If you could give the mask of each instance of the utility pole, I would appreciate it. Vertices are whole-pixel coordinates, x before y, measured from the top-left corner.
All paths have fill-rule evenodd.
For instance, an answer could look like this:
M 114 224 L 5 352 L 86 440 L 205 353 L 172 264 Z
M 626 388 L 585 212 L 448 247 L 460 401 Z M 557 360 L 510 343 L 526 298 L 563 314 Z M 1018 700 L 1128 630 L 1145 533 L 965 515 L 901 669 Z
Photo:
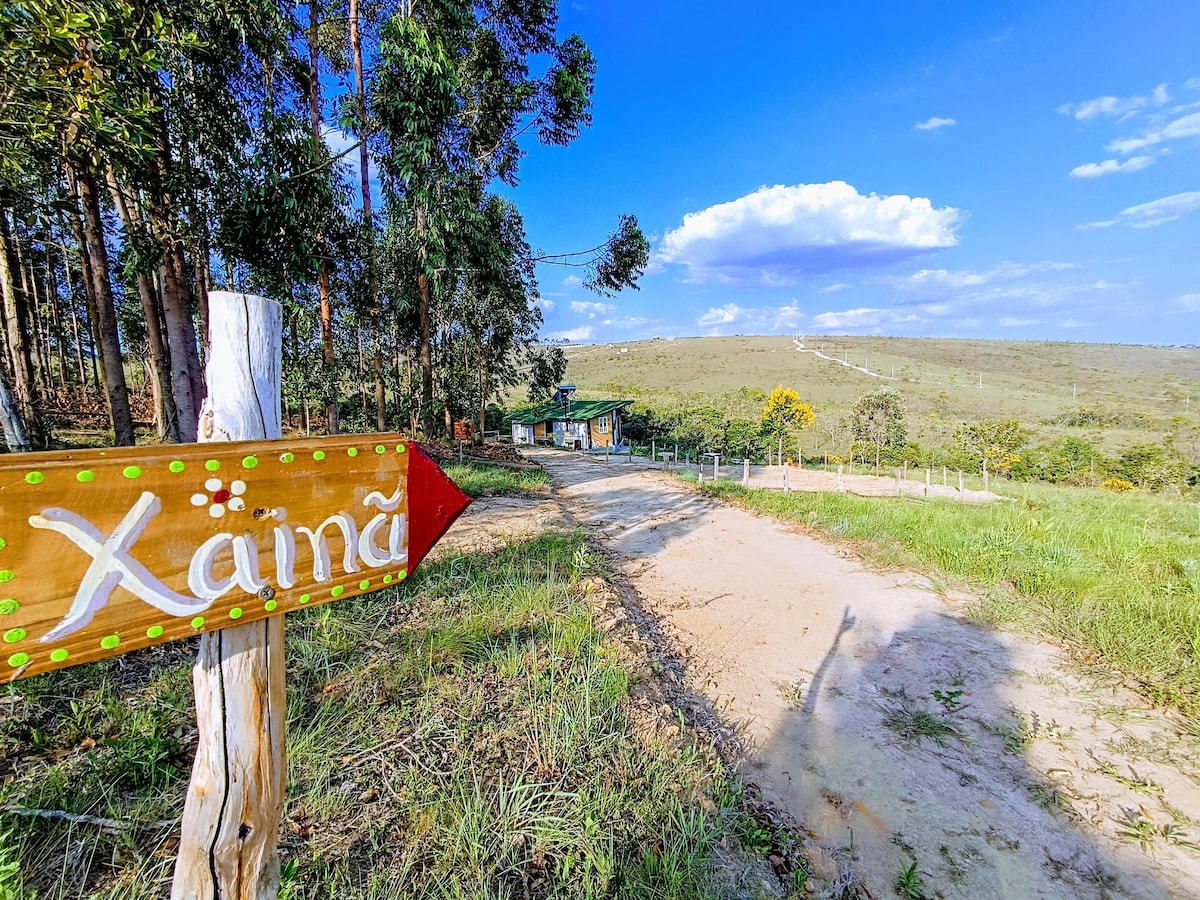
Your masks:
M 1073 382 L 1072 389 L 1072 395 L 1074 401 L 1077 397 L 1077 384 Z

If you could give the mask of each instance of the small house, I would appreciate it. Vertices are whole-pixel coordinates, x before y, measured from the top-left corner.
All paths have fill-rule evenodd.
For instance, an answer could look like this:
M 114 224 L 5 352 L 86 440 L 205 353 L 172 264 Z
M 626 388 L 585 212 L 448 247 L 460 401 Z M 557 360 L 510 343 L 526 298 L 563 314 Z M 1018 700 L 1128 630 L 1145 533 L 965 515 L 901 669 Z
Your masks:
M 572 384 L 559 387 L 552 400 L 512 416 L 512 439 L 514 444 L 552 443 L 557 446 L 586 450 L 601 447 L 614 447 L 623 443 L 620 411 L 632 404 L 632 400 L 575 400 L 573 396 L 576 389 Z

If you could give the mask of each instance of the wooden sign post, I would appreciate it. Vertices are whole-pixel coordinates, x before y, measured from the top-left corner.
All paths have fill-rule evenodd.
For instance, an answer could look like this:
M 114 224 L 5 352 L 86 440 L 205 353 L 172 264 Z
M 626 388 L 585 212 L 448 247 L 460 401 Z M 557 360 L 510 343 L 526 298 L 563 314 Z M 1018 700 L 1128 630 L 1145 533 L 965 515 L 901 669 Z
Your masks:
M 199 422 L 203 444 L 17 454 L 0 461 L 0 680 L 11 680 L 198 634 L 202 643 L 193 676 L 200 739 L 185 807 L 173 899 L 258 900 L 277 896 L 279 877 L 277 835 L 286 785 L 283 613 L 387 587 L 405 579 L 470 501 L 417 446 L 394 435 L 348 435 L 322 439 L 280 440 L 281 311 L 275 302 L 245 294 L 210 293 L 211 350 L 207 370 L 208 396 Z

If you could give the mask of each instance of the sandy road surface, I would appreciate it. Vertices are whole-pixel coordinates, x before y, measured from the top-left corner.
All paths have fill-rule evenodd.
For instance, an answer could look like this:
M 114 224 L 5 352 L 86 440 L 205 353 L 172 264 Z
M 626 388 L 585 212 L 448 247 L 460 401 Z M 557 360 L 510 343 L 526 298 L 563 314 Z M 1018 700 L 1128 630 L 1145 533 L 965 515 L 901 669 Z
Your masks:
M 1179 725 L 1119 688 L 1098 685 L 1072 671 L 1054 647 L 974 625 L 955 609 L 963 600 L 940 595 L 919 575 L 870 572 L 854 555 L 779 523 L 706 499 L 664 472 L 542 449 L 528 454 L 547 466 L 569 514 L 616 552 L 629 580 L 687 658 L 689 682 L 729 720 L 741 723 L 754 748 L 743 773 L 813 835 L 808 851 L 824 895 L 850 870 L 873 898 L 893 897 L 896 874 L 915 859 L 930 897 L 963 898 L 1200 897 L 1200 853 L 1185 844 L 1200 839 L 1200 754 Z M 930 718 L 955 729 L 941 741 L 915 734 Z

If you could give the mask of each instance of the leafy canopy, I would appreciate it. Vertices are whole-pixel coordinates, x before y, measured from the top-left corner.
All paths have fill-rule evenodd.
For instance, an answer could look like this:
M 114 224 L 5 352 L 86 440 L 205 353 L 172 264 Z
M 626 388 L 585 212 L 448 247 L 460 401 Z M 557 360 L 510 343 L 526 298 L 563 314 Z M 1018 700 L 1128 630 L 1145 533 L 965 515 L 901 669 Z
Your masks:
M 801 430 L 814 422 L 816 418 L 815 412 L 810 404 L 803 401 L 796 390 L 779 386 L 771 392 L 763 409 L 762 418 L 764 430 L 777 437 L 781 436 L 789 432 Z

